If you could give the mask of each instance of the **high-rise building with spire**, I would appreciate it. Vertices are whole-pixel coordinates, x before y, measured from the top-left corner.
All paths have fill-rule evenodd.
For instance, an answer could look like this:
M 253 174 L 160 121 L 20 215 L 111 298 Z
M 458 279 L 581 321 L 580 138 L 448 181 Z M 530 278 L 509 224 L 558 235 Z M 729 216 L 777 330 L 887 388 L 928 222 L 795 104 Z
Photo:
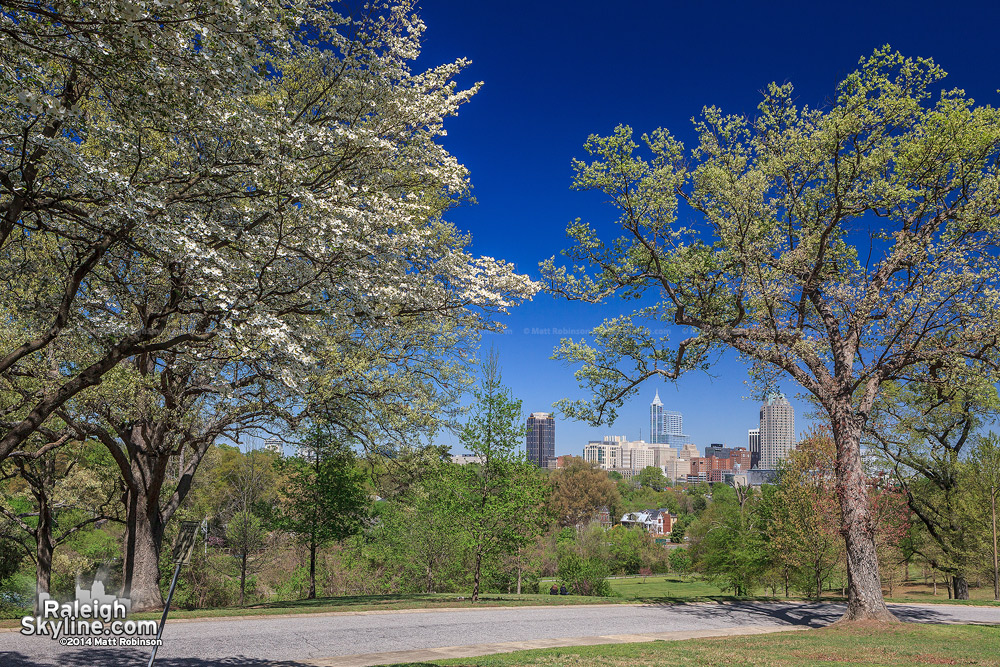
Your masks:
M 780 393 L 769 393 L 760 409 L 760 425 L 759 429 L 760 459 L 759 467 L 763 469 L 776 469 L 779 461 L 784 458 L 795 446 L 794 409 L 784 395 Z
M 665 410 L 657 390 L 650 407 L 651 428 L 650 433 L 650 444 L 664 444 L 674 446 L 680 446 L 687 443 L 690 439 L 688 435 L 683 434 L 682 419 L 682 414 L 678 412 Z

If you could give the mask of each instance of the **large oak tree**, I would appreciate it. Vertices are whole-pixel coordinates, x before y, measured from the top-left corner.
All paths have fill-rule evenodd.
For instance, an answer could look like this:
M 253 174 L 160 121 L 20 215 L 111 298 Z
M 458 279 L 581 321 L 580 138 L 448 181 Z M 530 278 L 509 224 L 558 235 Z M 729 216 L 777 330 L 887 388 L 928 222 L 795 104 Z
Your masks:
M 615 410 L 647 377 L 673 377 L 708 364 L 711 351 L 730 348 L 762 370 L 787 374 L 813 396 L 829 418 L 837 449 L 836 473 L 850 581 L 845 619 L 892 619 L 882 595 L 859 439 L 883 385 L 920 376 L 926 368 L 981 358 L 996 346 L 998 333 L 998 251 L 1000 116 L 995 108 L 975 105 L 960 89 L 936 92 L 945 73 L 929 59 L 910 60 L 885 48 L 862 60 L 858 70 L 846 76 L 825 108 L 799 107 L 790 84 L 768 86 L 755 119 L 707 107 L 695 125 L 699 143 L 692 152 L 662 128 L 642 138 L 648 158 L 637 154 L 630 127 L 620 127 L 609 137 L 592 136 L 585 145 L 593 160 L 576 162 L 575 188 L 603 192 L 618 211 L 622 237 L 607 244 L 592 227 L 579 221 L 568 228 L 576 245 L 566 252 L 576 269 L 559 268 L 552 259 L 543 266 L 554 290 L 572 298 L 597 301 L 617 293 L 629 298 L 655 293 L 638 312 L 605 322 L 593 331 L 596 344 L 565 340 L 556 356 L 581 365 L 576 377 L 593 392 L 592 400 L 563 403 L 567 413 L 598 423 L 615 417 Z M 681 326 L 686 337 L 675 343 L 651 334 L 649 324 Z

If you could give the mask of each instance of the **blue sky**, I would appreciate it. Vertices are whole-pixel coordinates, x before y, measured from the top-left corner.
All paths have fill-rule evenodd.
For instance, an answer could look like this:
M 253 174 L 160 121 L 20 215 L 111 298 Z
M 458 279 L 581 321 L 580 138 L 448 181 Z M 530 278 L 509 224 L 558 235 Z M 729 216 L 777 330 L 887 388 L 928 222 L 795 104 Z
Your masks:
M 771 81 L 794 83 L 800 104 L 821 106 L 839 80 L 854 69 L 860 57 L 887 43 L 909 56 L 933 57 L 949 74 L 946 86 L 964 88 L 978 103 L 999 105 L 1000 7 L 993 3 L 848 2 L 826 3 L 790 2 L 727 3 L 654 1 L 587 2 L 472 2 L 457 0 L 423 0 L 419 11 L 428 27 L 418 68 L 466 57 L 473 61 L 459 82 L 484 81 L 482 90 L 448 124 L 444 145 L 470 170 L 477 203 L 449 213 L 450 220 L 473 234 L 473 252 L 512 260 L 520 271 L 538 278 L 538 263 L 566 247 L 565 225 L 577 217 L 599 224 L 614 217 L 598 196 L 570 191 L 572 157 L 584 157 L 582 145 L 590 133 L 608 134 L 619 122 L 631 125 L 638 133 L 665 126 L 689 146 L 694 143 L 690 119 L 708 104 L 727 112 L 753 115 L 762 89 Z M 673 384 L 649 381 L 622 411 L 616 425 L 596 428 L 561 418 L 557 423 L 557 454 L 580 454 L 587 440 L 610 434 L 649 438 L 649 401 L 657 389 L 666 408 L 683 412 L 685 430 L 700 448 L 712 442 L 745 445 L 747 429 L 757 425 L 759 403 L 747 399 L 746 368 L 725 355 L 708 375 L 690 375 Z M 568 368 L 549 358 L 560 336 L 545 329 L 588 330 L 605 318 L 628 310 L 622 303 L 599 307 L 566 303 L 543 294 L 506 317 L 507 334 L 485 336 L 484 345 L 497 345 L 506 382 L 524 403 L 524 412 L 549 411 L 556 399 L 585 397 Z M 797 429 L 804 427 L 806 406 L 794 398 L 799 388 L 790 382 L 782 386 L 796 407 Z

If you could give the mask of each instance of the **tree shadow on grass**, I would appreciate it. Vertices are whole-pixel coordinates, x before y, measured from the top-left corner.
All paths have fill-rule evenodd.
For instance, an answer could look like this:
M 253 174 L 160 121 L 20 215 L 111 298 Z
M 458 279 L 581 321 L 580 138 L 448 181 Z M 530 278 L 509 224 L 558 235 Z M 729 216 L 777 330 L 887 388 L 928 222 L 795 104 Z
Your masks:
M 674 612 L 716 622 L 722 619 L 726 625 L 733 627 L 744 625 L 759 625 L 768 619 L 778 625 L 787 625 L 813 627 L 824 627 L 840 620 L 846 608 L 843 603 L 813 603 L 791 604 L 776 602 L 746 601 L 728 601 L 724 604 L 712 605 L 682 604 L 661 605 Z M 890 607 L 892 611 L 900 621 L 918 623 L 949 623 L 954 621 L 951 617 L 935 610 L 916 607 Z

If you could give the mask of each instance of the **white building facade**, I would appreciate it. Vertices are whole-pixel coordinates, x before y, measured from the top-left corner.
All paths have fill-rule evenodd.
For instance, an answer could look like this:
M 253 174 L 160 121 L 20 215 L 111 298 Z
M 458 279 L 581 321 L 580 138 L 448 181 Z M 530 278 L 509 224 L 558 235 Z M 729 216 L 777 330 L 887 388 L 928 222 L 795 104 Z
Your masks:
M 786 457 L 795 446 L 794 410 L 785 396 L 779 393 L 773 393 L 768 395 L 760 410 L 760 426 L 759 430 L 760 448 L 760 460 L 759 467 L 763 469 L 776 469 L 779 461 Z
M 602 441 L 590 441 L 584 449 L 583 458 L 604 470 L 621 472 L 626 477 L 625 473 L 631 471 L 637 472 L 651 466 L 663 468 L 666 464 L 678 458 L 678 452 L 675 448 L 665 445 L 654 445 L 641 440 L 631 442 L 624 436 L 605 436 Z

